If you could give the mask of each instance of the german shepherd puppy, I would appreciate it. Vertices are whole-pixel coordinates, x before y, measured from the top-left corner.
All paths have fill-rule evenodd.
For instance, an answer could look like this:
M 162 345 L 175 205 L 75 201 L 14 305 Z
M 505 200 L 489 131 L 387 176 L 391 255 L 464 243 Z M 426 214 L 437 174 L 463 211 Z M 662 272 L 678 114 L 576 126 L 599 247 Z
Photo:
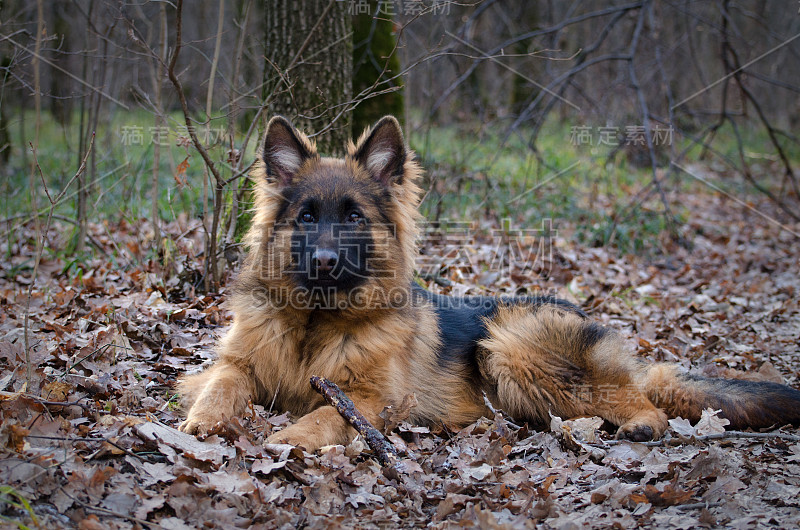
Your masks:
M 683 374 L 672 364 L 648 364 L 629 354 L 618 334 L 591 321 L 578 307 L 553 297 L 449 297 L 433 294 L 418 286 L 413 279 L 416 252 L 420 167 L 406 147 L 398 120 L 386 116 L 365 132 L 342 159 L 319 157 L 314 144 L 281 116 L 271 119 L 253 174 L 256 185 L 255 219 L 246 238 L 250 253 L 235 283 L 230 301 L 235 315 L 233 325 L 218 347 L 218 360 L 208 371 L 183 378 L 179 388 L 189 412 L 180 429 L 199 434 L 224 420 L 244 413 L 249 401 L 300 416 L 296 423 L 270 436 L 269 441 L 299 445 L 311 451 L 328 444 L 347 444 L 356 431 L 310 387 L 309 378 L 317 374 L 338 384 L 370 422 L 380 428 L 384 423 L 379 414 L 386 405 L 399 405 L 406 395 L 415 394 L 419 404 L 411 412 L 411 422 L 462 427 L 487 414 L 483 395 L 516 419 L 540 426 L 549 421 L 549 413 L 563 417 L 597 415 L 620 427 L 616 436 L 642 441 L 663 435 L 669 415 L 697 420 L 705 407 L 720 409 L 732 428 L 763 427 L 800 422 L 800 391 L 780 384 L 703 378 Z

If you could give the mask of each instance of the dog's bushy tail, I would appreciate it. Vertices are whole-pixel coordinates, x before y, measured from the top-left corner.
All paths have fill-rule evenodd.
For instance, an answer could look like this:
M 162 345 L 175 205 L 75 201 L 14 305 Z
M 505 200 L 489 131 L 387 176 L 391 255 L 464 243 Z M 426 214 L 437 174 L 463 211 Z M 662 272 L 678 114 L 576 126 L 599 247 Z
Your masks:
M 702 410 L 709 408 L 722 411 L 720 415 L 730 421 L 729 427 L 734 429 L 759 428 L 789 424 L 800 425 L 800 391 L 782 384 L 733 379 L 715 379 L 680 373 L 674 365 L 658 364 L 649 368 L 647 375 L 646 393 L 648 397 L 656 406 L 665 410 L 670 417 L 679 416 L 694 422 L 701 417 Z

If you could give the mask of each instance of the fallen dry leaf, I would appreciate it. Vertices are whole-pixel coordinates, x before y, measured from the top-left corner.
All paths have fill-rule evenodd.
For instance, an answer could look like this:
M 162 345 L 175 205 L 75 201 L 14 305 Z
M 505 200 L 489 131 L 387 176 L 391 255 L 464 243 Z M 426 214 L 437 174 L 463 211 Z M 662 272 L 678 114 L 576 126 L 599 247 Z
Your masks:
M 596 419 L 554 418 L 551 432 L 513 426 L 502 413 L 453 432 L 437 425 L 422 427 L 405 423 L 414 407 L 412 398 L 383 416 L 401 457 L 395 469 L 381 469 L 360 439 L 313 454 L 285 445 L 264 444 L 266 435 L 294 421 L 290 415 L 258 405 L 202 442 L 175 429 L 182 419 L 173 385 L 178 375 L 209 364 L 214 357 L 213 347 L 233 316 L 225 305 L 230 276 L 219 293 L 198 293 L 202 269 L 203 227 L 185 216 L 160 228 L 175 244 L 172 264 L 150 262 L 146 221 L 88 226 L 90 234 L 105 249 L 69 270 L 57 253 L 45 255 L 35 282 L 25 264 L 34 253 L 34 226 L 22 225 L 15 244 L 0 254 L 0 470 L 3 483 L 29 500 L 43 527 L 126 528 L 139 525 L 112 513 L 127 514 L 160 528 L 310 527 L 629 528 L 758 527 L 796 527 L 800 518 L 800 443 L 783 438 L 698 440 L 701 435 L 724 432 L 725 420 L 708 410 L 694 427 L 684 419 L 670 419 L 670 442 L 652 445 L 613 441 L 614 430 Z M 691 251 L 668 242 L 660 255 L 625 256 L 610 248 L 589 248 L 575 243 L 565 220 L 548 256 L 532 266 L 524 261 L 538 251 L 536 238 L 497 243 L 498 221 L 485 217 L 468 224 L 469 241 L 424 240 L 425 259 L 445 282 L 428 281 L 429 289 L 446 294 L 553 293 L 581 304 L 593 319 L 619 330 L 643 362 L 669 361 L 694 374 L 779 381 L 798 386 L 800 319 L 799 239 L 721 197 L 707 194 L 680 194 L 677 200 L 691 214 L 682 228 L 695 245 Z M 32 379 L 26 382 L 23 326 L 28 286 L 32 286 L 30 324 Z M 3 514 L 32 525 L 24 513 L 5 506 Z M 65 234 L 71 227 L 59 226 L 52 235 Z

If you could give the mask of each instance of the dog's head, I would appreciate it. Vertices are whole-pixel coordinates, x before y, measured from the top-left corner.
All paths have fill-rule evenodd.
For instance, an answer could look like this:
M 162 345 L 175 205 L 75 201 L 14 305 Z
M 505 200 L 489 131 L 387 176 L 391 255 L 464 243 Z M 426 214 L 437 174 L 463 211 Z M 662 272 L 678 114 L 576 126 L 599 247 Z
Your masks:
M 405 146 L 401 129 L 395 117 L 386 116 L 365 132 L 356 143 L 348 145 L 348 154 L 342 159 L 320 157 L 311 141 L 282 117 L 274 117 L 269 123 L 254 174 L 257 181 L 256 214 L 248 240 L 251 247 L 251 264 L 258 269 L 262 281 L 281 288 L 290 298 L 289 304 L 329 308 L 352 309 L 355 295 L 361 297 L 359 303 L 369 308 L 370 302 L 363 296 L 373 296 L 377 290 L 407 289 L 413 270 L 415 247 L 419 167 Z

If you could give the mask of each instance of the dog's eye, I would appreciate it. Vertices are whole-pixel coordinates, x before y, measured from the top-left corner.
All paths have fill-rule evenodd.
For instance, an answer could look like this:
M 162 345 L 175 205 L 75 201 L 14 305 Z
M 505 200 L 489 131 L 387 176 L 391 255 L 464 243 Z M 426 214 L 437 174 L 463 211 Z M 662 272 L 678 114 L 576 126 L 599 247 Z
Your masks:
M 300 220 L 304 223 L 314 223 L 316 220 L 314 216 L 309 212 L 302 212 L 300 216 Z
M 352 223 L 356 223 L 360 222 L 363 218 L 361 214 L 355 211 L 349 214 L 347 220 Z

